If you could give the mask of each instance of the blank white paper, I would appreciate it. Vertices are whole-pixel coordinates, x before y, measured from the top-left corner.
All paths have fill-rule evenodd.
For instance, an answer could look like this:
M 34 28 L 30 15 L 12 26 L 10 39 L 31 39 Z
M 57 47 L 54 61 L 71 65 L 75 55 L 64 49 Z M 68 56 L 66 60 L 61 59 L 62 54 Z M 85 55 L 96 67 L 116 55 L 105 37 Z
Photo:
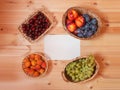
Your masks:
M 46 37 L 45 35 L 44 42 L 44 52 L 53 60 L 69 60 L 74 58 L 80 56 L 80 40 L 77 39 L 69 35 L 47 35 Z

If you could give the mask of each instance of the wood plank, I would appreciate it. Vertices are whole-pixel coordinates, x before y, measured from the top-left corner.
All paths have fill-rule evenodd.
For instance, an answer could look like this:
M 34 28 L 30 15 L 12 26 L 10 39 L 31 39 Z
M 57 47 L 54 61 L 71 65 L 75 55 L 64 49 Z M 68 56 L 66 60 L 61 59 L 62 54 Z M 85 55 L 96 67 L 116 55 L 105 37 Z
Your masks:
M 64 1 L 66 0 L 57 1 L 57 4 L 56 1 L 52 0 L 50 2 L 49 4 L 49 2 L 44 0 L 39 0 L 41 1 L 37 0 L 36 1 L 34 0 L 35 1 L 29 0 L 25 0 L 17 1 L 3 0 L 5 1 L 0 1 L 1 4 L 4 4 L 4 6 L 2 5 L 0 6 L 1 10 L 17 10 L 15 9 L 20 10 L 27 10 L 25 9 L 29 10 L 37 8 L 39 8 L 43 5 L 49 7 L 47 8 L 51 8 L 52 11 L 58 11 L 57 7 L 58 8 L 60 9 L 58 10 L 62 10 L 63 12 L 63 10 L 69 8 L 67 7 L 76 6 L 81 6 L 83 4 L 89 5 L 93 4 L 94 6 L 94 2 L 98 1 L 96 0 L 92 0 L 92 3 L 90 0 L 82 1 L 81 0 L 77 1 L 71 0 L 73 1 Z M 62 3 L 65 2 L 67 3 Z M 17 8 L 16 6 L 17 4 Z
M 9 23 L 13 24 L 11 23 L 15 24 L 17 23 L 18 24 L 22 24 L 20 23 L 24 22 L 24 20 L 28 18 L 28 17 L 34 13 L 34 10 L 30 10 L 32 11 L 0 11 L 1 15 L 0 13 L 0 24 L 8 24 L 6 23 L 11 24 Z M 104 11 L 106 12 L 99 11 L 101 12 L 95 12 L 95 13 L 99 15 L 105 23 L 112 22 L 119 23 L 120 22 L 120 18 L 119 20 L 120 16 L 119 18 L 120 12 L 111 12 L 113 11 L 109 12 Z M 54 13 L 54 17 L 55 15 L 58 22 L 59 20 L 58 25 L 61 25 L 62 21 L 62 19 L 63 13 L 66 11 L 62 12 L 52 12 Z M 92 10 L 94 11 L 94 9 Z
M 98 90 L 114 90 L 112 89 L 116 90 L 119 90 L 119 87 L 120 79 L 104 79 L 102 78 L 98 80 L 97 83 L 94 84 L 93 89 Z
M 67 90 L 120 90 L 120 84 L 119 86 L 120 80 L 120 54 L 119 56 L 120 50 L 120 0 L 48 0 L 0 0 L 1 5 L 0 6 L 0 67 L 1 65 L 0 72 L 0 89 L 3 90 L 10 90 L 8 89 L 17 90 L 27 90 L 25 89 L 34 90 L 63 90 L 67 87 Z M 67 64 L 72 61 L 50 60 L 48 61 L 49 65 L 48 73 L 44 76 L 46 77 L 38 78 L 32 78 L 26 75 L 23 71 L 21 65 L 22 65 L 22 61 L 26 54 L 34 52 L 44 52 L 44 42 L 43 40 L 45 36 L 42 38 L 37 42 L 33 44 L 29 43 L 26 39 L 23 38 L 19 32 L 18 28 L 24 20 L 36 10 L 42 7 L 42 6 L 46 6 L 54 15 L 55 16 L 58 23 L 57 24 L 54 29 L 50 30 L 47 34 L 51 35 L 53 34 L 57 35 L 62 34 L 69 34 L 63 29 L 62 22 L 62 17 L 64 12 L 70 7 L 75 6 L 79 6 L 83 7 L 88 8 L 93 11 L 101 17 L 103 22 L 105 23 L 105 27 L 102 29 L 100 34 L 96 37 L 92 39 L 88 40 L 81 40 L 81 56 L 87 55 L 90 54 L 94 54 L 100 66 L 100 69 L 98 75 L 92 80 L 86 83 L 80 84 L 82 83 L 73 83 L 64 81 L 63 77 L 62 77 L 61 73 L 64 69 L 66 65 Z
M 119 3 L 120 5 L 120 0 L 114 0 L 116 1 L 110 0 L 99 0 L 99 3 L 98 4 L 100 8 L 105 9 L 116 9 L 120 10 L 120 6 Z M 119 10 L 119 12 L 120 12 L 120 11 Z
M 11 45 L 13 46 L 8 45 L 4 46 L 6 45 L 1 45 L 0 48 L 0 56 L 18 56 L 23 55 L 27 53 L 38 52 L 44 52 L 44 49 L 43 42 L 38 45 L 26 45 L 22 46 L 24 45 L 20 46 L 21 45 L 17 46 L 15 46 Z
M 21 33 L 18 34 L 1 34 L 0 36 L 1 40 L 0 41 L 0 45 L 16 45 L 14 46 L 19 45 L 31 45 L 30 41 L 29 43 L 28 40 L 24 38 L 21 34 Z M 40 40 L 39 40 L 32 45 L 36 45 L 34 44 L 38 45 L 43 45 L 43 38 L 45 37 L 41 37 Z M 11 38 L 8 38 L 9 37 Z
M 33 0 L 35 1 L 29 0 L 23 0 L 17 1 L 7 0 L 3 0 L 5 1 L 0 1 L 0 2 L 2 5 L 0 7 L 1 10 L 15 10 L 17 9 L 18 11 L 21 10 L 30 10 L 32 8 L 38 8 L 42 6 L 43 5 L 47 6 L 47 7 L 52 9 L 53 12 L 53 10 L 57 11 L 57 8 L 61 8 L 59 9 L 63 11 L 63 10 L 69 8 L 67 7 L 76 6 L 88 6 L 95 7 L 101 10 L 110 10 L 114 11 L 115 10 L 119 10 L 120 8 L 119 3 L 120 5 L 120 1 L 118 0 L 115 1 L 111 0 L 91 0 L 93 1 L 89 0 L 80 1 L 82 0 L 73 1 L 75 0 L 67 1 L 63 0 L 59 1 L 57 1 L 57 3 L 53 0 L 50 1 L 50 4 L 48 1 L 40 0 L 41 1 L 37 0 Z M 63 2 L 67 2 L 65 3 L 63 5 Z M 4 7 L 3 5 L 4 3 Z M 16 6 L 17 4 L 17 7 Z

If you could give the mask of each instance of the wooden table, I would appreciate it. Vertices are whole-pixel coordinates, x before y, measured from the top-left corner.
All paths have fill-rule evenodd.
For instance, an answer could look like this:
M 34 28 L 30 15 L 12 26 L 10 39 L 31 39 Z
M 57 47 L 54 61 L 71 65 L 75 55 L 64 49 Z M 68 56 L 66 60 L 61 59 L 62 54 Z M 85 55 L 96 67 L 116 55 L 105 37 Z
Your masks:
M 0 90 L 120 90 L 120 36 L 120 0 L 0 0 Z M 67 61 L 53 60 L 49 61 L 50 68 L 47 74 L 44 78 L 32 78 L 25 75 L 21 68 L 22 58 L 27 52 L 42 51 L 43 51 L 44 47 L 43 39 L 41 39 L 38 43 L 32 44 L 30 44 L 27 40 L 22 37 L 18 30 L 18 26 L 23 22 L 25 18 L 29 16 L 34 10 L 38 9 L 43 5 L 49 9 L 49 11 L 53 12 L 54 16 L 56 16 L 56 18 L 58 22 L 55 28 L 46 34 L 67 34 L 64 30 L 62 26 L 62 16 L 65 11 L 70 7 L 75 6 L 79 6 L 91 9 L 96 12 L 97 12 L 100 17 L 101 17 L 105 24 L 105 26 L 103 29 L 101 34 L 97 37 L 93 39 L 89 40 L 81 40 L 81 54 L 83 55 L 94 54 L 98 59 L 99 64 L 100 62 L 100 69 L 99 73 L 95 79 L 89 82 L 83 84 L 66 82 L 63 79 L 61 75 L 61 71 L 63 71 L 64 67 L 69 61 Z

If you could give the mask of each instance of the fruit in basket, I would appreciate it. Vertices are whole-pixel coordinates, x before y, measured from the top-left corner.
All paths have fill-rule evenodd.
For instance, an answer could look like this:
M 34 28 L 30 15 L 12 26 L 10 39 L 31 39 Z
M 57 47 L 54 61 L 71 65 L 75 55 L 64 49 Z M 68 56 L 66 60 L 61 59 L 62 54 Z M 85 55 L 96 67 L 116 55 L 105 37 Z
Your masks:
M 41 65 L 43 61 L 40 59 L 41 60 L 37 60 L 37 64 L 40 65 Z
M 32 60 L 31 63 L 32 66 L 36 66 L 36 61 L 34 60 Z
M 40 73 L 36 71 L 33 73 L 33 77 L 37 77 L 41 74 Z
M 68 19 L 66 21 L 66 25 L 67 25 L 73 22 L 74 21 L 72 21 Z
M 81 33 L 78 33 L 77 36 L 81 38 L 85 36 Z
M 21 29 L 22 27 L 22 32 L 28 37 L 32 40 L 35 40 L 36 39 L 41 35 L 49 28 L 51 24 L 49 20 L 42 12 L 39 12 L 36 14 L 27 21 L 28 22 L 23 23 Z
M 73 21 L 74 20 L 78 17 L 78 12 L 76 10 L 72 9 L 69 10 L 67 15 L 69 20 Z
M 35 71 L 33 70 L 35 69 L 29 69 L 28 74 L 29 75 L 31 76 Z
M 80 27 L 83 26 L 85 21 L 84 20 L 83 16 L 80 16 L 75 19 L 75 24 L 78 26 L 76 27 Z
M 82 16 L 84 17 L 85 21 L 85 22 L 89 22 L 91 18 L 88 14 L 83 14 Z
M 92 31 L 96 31 L 98 27 L 96 26 L 98 25 L 93 25 L 93 23 L 90 27 L 90 28 Z
M 40 69 L 39 71 L 41 75 L 42 74 L 44 73 L 44 69 Z
M 75 31 L 77 27 L 75 23 L 71 22 L 73 23 L 68 24 L 67 27 L 70 32 L 74 32 Z
M 98 26 L 97 21 L 98 20 L 94 18 L 92 19 L 93 18 L 89 19 L 91 17 L 87 14 L 85 14 L 86 16 L 85 22 L 83 26 L 81 27 L 80 27 L 74 31 L 74 34 L 81 38 L 88 38 L 92 36 L 96 33 Z M 78 31 L 79 29 L 79 33 Z M 88 18 L 87 19 L 87 17 L 88 17 Z
M 35 70 L 37 70 L 41 69 L 41 66 L 40 65 L 36 65 L 35 68 Z
M 46 63 L 44 62 L 42 62 L 41 67 L 44 68 L 46 67 Z
M 25 63 L 25 67 L 30 67 L 31 64 L 30 61 L 26 61 Z
M 99 18 L 98 20 L 97 17 L 91 13 L 88 13 L 88 11 L 85 11 L 82 9 L 79 10 L 79 8 L 72 8 L 68 10 L 67 13 L 64 14 L 67 16 L 63 17 L 63 22 L 65 26 L 65 29 L 71 33 L 79 38 L 85 38 L 83 39 L 88 38 L 89 38 L 93 36 L 97 31 L 99 27 L 98 26 L 98 22 Z
M 82 81 L 88 79 L 94 75 L 96 69 L 96 65 L 94 56 L 91 55 L 85 58 L 81 58 L 74 61 L 68 64 L 65 69 L 65 73 L 66 79 L 67 77 L 70 81 L 74 82 L 77 82 Z
M 47 69 L 47 64 L 45 60 L 42 55 L 38 54 L 31 54 L 26 57 L 25 58 L 23 61 L 22 67 L 25 73 L 30 76 L 35 77 L 37 77 L 43 74 L 43 72 L 44 74 Z
M 91 21 L 92 24 L 96 25 L 98 22 L 96 18 L 93 18 Z
M 40 60 L 42 57 L 40 55 L 36 54 L 34 58 L 35 58 L 36 61 L 40 61 Z

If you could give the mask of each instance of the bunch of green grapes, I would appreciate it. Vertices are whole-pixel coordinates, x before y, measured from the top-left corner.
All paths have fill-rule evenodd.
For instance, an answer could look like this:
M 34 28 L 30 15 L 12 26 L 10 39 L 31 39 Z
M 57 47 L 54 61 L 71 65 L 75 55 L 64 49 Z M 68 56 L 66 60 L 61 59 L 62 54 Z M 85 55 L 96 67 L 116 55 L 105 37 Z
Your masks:
M 85 58 L 81 58 L 68 64 L 65 69 L 66 70 L 66 74 L 70 77 L 72 81 L 76 82 L 85 80 L 91 77 L 94 73 L 95 69 L 95 65 L 96 65 L 94 56 L 91 55 Z

